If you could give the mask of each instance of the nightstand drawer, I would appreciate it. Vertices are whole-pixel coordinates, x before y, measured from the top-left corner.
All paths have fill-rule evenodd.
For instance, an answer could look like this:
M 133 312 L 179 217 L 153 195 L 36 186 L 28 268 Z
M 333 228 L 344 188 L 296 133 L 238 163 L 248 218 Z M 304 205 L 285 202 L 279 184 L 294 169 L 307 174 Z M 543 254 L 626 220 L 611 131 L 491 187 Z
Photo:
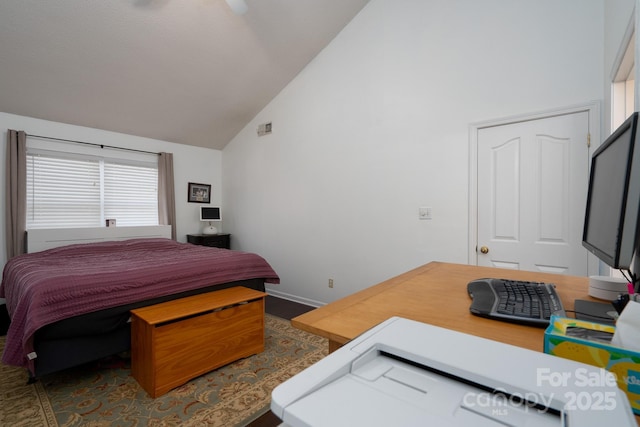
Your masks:
M 221 233 L 213 235 L 199 234 L 192 235 L 192 234 L 187 235 L 187 239 L 188 243 L 205 246 L 222 248 L 226 249 L 230 249 L 230 234 L 226 233 Z

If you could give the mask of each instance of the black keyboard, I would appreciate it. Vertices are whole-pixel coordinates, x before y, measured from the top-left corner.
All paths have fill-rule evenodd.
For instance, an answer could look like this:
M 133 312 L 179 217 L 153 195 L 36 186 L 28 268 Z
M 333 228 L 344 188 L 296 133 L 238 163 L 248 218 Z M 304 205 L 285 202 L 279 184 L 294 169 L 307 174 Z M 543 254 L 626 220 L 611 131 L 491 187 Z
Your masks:
M 548 283 L 533 282 L 491 278 L 485 278 L 472 281 L 467 286 L 467 291 L 473 300 L 470 309 L 473 314 L 498 320 L 544 327 L 548 326 L 552 314 L 567 316 L 562 303 L 555 290 L 555 285 Z

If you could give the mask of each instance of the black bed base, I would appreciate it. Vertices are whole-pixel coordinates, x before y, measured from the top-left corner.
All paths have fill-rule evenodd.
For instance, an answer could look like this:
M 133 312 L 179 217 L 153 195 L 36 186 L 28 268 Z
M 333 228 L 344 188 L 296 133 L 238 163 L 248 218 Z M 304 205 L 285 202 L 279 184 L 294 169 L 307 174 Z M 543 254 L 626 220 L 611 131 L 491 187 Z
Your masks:
M 0 336 L 2 336 L 6 335 L 9 326 L 10 320 L 7 309 L 5 303 L 1 303 L 3 304 L 0 304 Z
M 242 281 L 232 282 L 147 300 L 140 302 L 89 313 L 60 321 L 44 327 L 36 332 L 34 342 L 34 348 L 37 355 L 35 362 L 35 372 L 29 372 L 29 382 L 33 382 L 45 375 L 97 360 L 130 350 L 131 346 L 131 335 L 129 319 L 130 315 L 130 310 L 192 295 L 219 290 L 236 286 L 243 286 L 265 292 L 264 279 L 253 279 Z
M 36 374 L 29 373 L 29 383 L 35 382 L 39 377 L 100 359 L 129 350 L 131 346 L 131 336 L 130 327 L 126 326 L 110 332 L 93 336 L 87 336 L 54 340 L 44 340 L 37 344 Z

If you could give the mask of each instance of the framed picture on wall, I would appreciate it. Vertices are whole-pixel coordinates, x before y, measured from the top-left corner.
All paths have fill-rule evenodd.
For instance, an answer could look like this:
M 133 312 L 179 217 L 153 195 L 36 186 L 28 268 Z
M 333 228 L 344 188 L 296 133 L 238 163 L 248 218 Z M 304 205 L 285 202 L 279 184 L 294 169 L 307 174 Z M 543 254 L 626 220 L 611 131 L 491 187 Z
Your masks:
M 211 185 L 207 184 L 191 183 L 191 181 L 188 185 L 188 202 L 201 203 L 210 203 L 211 195 Z

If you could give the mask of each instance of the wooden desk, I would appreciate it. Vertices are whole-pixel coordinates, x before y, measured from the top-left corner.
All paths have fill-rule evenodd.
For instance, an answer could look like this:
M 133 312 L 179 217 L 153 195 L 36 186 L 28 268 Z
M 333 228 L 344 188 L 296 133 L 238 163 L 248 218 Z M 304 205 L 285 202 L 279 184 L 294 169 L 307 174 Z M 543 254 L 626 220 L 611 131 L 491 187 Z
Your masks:
M 588 278 L 464 265 L 433 262 L 292 319 L 291 323 L 294 327 L 328 338 L 330 353 L 377 324 L 393 316 L 403 317 L 537 351 L 543 351 L 544 328 L 514 324 L 480 317 L 471 314 L 469 310 L 471 300 L 466 291 L 466 284 L 475 279 L 489 277 L 505 278 L 555 283 L 566 311 L 574 309 L 574 299 L 596 300 L 588 296 Z M 636 415 L 636 421 L 640 424 L 640 415 Z
M 475 279 L 486 277 L 506 278 L 555 283 L 560 297 L 566 310 L 574 310 L 574 299 L 592 299 L 588 294 L 588 278 L 551 274 L 435 262 L 423 266 L 292 319 L 292 326 L 328 338 L 330 353 L 367 330 L 392 316 L 399 316 L 538 351 L 543 351 L 544 328 L 520 325 L 482 318 L 471 314 L 469 310 L 471 300 L 466 291 L 466 284 Z

